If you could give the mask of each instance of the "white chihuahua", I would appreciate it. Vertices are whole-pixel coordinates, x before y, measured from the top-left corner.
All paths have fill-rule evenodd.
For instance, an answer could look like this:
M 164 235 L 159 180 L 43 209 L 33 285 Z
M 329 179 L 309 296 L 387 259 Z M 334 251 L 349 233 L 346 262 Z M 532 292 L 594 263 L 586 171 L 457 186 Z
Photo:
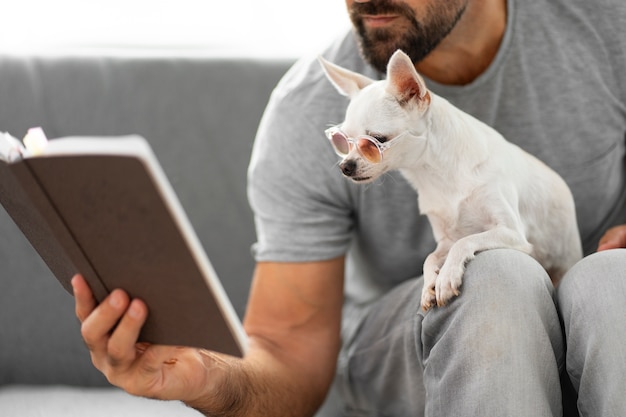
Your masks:
M 396 51 L 388 63 L 386 80 L 375 81 L 319 58 L 327 76 L 340 93 L 351 98 L 345 120 L 339 127 L 327 129 L 326 134 L 342 159 L 340 167 L 344 175 L 356 182 L 370 182 L 389 170 L 398 169 L 417 191 L 420 211 L 429 218 L 437 244 L 436 250 L 427 257 L 424 264 L 424 285 L 421 298 L 422 307 L 427 310 L 435 305 L 442 306 L 459 293 L 466 263 L 474 258 L 478 252 L 497 248 L 512 248 L 531 255 L 547 270 L 555 286 L 569 268 L 582 257 L 582 253 L 573 200 L 570 190 L 560 176 L 537 159 L 506 140 L 496 131 L 428 90 L 409 57 L 401 51 Z

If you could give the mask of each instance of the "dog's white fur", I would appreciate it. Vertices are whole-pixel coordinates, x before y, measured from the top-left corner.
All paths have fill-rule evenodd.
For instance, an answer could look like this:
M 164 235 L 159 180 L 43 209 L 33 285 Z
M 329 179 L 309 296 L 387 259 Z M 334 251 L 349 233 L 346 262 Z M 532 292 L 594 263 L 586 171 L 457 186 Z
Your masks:
M 563 275 L 582 255 L 573 199 L 569 189 L 561 177 L 539 160 L 503 138 L 498 132 L 429 91 L 407 55 L 397 50 L 388 63 L 386 80 L 375 81 L 319 58 L 325 73 L 339 92 L 351 99 L 341 129 L 351 137 L 367 134 L 388 140 L 406 131 L 400 141 L 384 152 L 383 162 L 376 164 L 368 162 L 354 149 L 339 163 L 343 173 L 356 182 L 370 182 L 389 170 L 398 169 L 417 191 L 420 210 L 430 221 L 437 244 L 436 250 L 427 257 L 424 264 L 424 284 L 421 301 L 422 307 L 427 310 L 436 304 L 442 306 L 459 293 L 466 264 L 480 251 L 498 248 L 517 249 L 534 257 L 548 272 L 555 286 Z

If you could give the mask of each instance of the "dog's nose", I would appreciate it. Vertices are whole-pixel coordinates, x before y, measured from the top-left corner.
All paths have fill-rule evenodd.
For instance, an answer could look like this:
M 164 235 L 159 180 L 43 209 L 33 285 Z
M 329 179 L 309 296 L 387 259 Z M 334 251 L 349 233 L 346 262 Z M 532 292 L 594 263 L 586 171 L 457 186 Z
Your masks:
M 356 170 L 357 165 L 355 161 L 353 160 L 347 160 L 342 162 L 339 166 L 341 170 L 344 175 L 349 177 L 353 176 Z

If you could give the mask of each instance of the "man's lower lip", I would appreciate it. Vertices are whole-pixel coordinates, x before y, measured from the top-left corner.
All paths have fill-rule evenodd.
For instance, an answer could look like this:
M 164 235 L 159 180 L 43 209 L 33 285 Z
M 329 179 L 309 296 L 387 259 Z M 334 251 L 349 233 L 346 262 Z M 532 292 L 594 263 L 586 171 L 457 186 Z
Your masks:
M 386 26 L 397 18 L 397 16 L 365 16 L 364 15 L 363 20 L 368 26 L 373 27 L 379 27 Z

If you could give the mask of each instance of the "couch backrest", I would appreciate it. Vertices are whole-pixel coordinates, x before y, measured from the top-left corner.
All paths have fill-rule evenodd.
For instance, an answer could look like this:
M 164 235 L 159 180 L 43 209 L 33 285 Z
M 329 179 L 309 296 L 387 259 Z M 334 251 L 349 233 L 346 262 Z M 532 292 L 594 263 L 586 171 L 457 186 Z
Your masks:
M 250 247 L 254 240 L 254 227 L 245 192 L 246 170 L 256 129 L 271 90 L 292 62 L 246 59 L 123 57 L 14 57 L 0 56 L 0 129 L 21 138 L 29 127 L 42 126 L 49 137 L 76 135 L 111 135 L 140 134 L 149 140 L 239 314 L 243 315 L 253 264 Z M 104 378 L 92 368 L 87 351 L 82 342 L 70 295 L 64 291 L 0 206 L 0 383 L 105 385 Z

